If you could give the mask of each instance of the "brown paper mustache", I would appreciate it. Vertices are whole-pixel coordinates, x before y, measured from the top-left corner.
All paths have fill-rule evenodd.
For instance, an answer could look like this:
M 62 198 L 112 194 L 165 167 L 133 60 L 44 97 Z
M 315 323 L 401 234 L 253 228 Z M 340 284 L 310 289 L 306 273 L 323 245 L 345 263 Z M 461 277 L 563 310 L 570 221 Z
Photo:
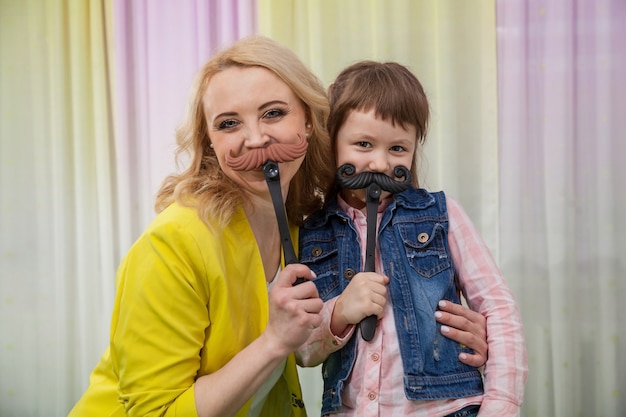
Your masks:
M 308 142 L 302 136 L 298 135 L 300 139 L 299 143 L 293 144 L 286 144 L 278 143 L 272 144 L 264 148 L 260 148 L 252 149 L 239 156 L 232 155 L 232 151 L 227 154 L 225 160 L 226 164 L 231 168 L 238 171 L 250 171 L 261 167 L 267 160 L 272 160 L 278 163 L 283 162 L 290 162 L 304 155 L 308 147 Z

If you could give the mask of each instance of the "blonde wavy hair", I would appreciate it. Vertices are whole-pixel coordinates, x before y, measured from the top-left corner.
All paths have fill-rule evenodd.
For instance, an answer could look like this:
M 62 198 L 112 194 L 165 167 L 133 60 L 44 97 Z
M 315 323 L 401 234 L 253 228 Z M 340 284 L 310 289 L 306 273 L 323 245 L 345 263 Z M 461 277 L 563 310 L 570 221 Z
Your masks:
M 322 207 L 323 197 L 334 176 L 335 167 L 329 162 L 330 142 L 327 130 L 329 107 L 327 96 L 321 82 L 291 50 L 266 37 L 254 36 L 240 40 L 213 56 L 199 72 L 193 87 L 187 116 L 176 132 L 177 145 L 176 158 L 178 164 L 184 155 L 189 155 L 189 166 L 179 174 L 174 174 L 165 178 L 156 196 L 155 209 L 158 213 L 174 202 L 187 206 L 196 207 L 200 217 L 208 226 L 210 217 L 216 218 L 221 225 L 227 224 L 239 206 L 248 202 L 240 188 L 221 171 L 215 152 L 210 148 L 211 139 L 203 108 L 203 96 L 210 81 L 214 75 L 231 67 L 262 67 L 274 73 L 288 85 L 302 102 L 311 126 L 308 149 L 302 165 L 291 182 L 285 206 L 290 223 L 301 225 L 305 217 Z

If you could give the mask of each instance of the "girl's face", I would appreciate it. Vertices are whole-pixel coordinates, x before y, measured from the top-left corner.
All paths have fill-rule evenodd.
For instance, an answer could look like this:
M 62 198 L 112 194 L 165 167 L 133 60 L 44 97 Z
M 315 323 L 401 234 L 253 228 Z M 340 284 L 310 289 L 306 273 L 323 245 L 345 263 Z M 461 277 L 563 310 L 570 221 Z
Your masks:
M 252 196 L 268 197 L 269 193 L 262 167 L 249 171 L 233 170 L 226 162 L 226 155 L 239 156 L 255 148 L 263 148 L 273 144 L 297 144 L 306 134 L 306 112 L 300 100 L 282 80 L 269 70 L 259 67 L 231 67 L 214 75 L 210 81 L 203 97 L 204 110 L 210 138 L 221 168 L 225 174 Z M 281 187 L 285 199 L 291 181 L 302 163 L 304 155 L 292 161 L 279 164 Z
M 389 121 L 382 120 L 376 116 L 374 109 L 367 112 L 352 110 L 337 133 L 336 147 L 338 167 L 347 163 L 354 165 L 357 173 L 368 171 L 382 173 L 394 179 L 393 169 L 400 165 L 410 169 L 416 152 L 416 126 L 409 125 L 406 130 L 398 124 L 394 125 Z M 366 205 L 365 189 L 359 190 L 342 190 L 342 197 L 352 206 L 361 209 Z M 390 193 L 383 191 L 381 199 L 388 197 Z

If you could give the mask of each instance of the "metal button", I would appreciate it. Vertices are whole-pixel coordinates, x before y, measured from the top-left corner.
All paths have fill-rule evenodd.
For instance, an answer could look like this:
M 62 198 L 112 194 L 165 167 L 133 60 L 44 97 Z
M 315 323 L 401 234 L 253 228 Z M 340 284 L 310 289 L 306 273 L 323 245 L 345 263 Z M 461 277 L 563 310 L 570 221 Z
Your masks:
M 429 235 L 426 233 L 423 232 L 418 235 L 418 240 L 420 243 L 424 243 L 428 241 L 429 239 Z
M 380 357 L 378 353 L 374 353 L 371 355 L 371 359 L 375 362 L 379 360 L 380 358 Z
M 355 274 L 355 272 L 353 269 L 349 268 L 345 270 L 343 275 L 345 279 L 349 280 L 353 278 Z
M 376 398 L 376 394 L 372 392 L 371 391 L 368 395 L 368 398 L 372 401 L 374 401 Z
M 319 257 L 322 253 L 322 249 L 319 247 L 314 247 L 312 250 L 312 255 L 315 257 Z

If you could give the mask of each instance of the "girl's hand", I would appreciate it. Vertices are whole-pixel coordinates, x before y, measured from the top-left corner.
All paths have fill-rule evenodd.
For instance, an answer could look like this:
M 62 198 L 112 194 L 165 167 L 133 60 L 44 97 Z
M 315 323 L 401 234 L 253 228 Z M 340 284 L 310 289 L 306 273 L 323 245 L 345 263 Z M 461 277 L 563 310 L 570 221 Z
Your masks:
M 331 331 L 337 335 L 341 335 L 349 325 L 357 324 L 366 317 L 374 315 L 380 319 L 383 315 L 383 311 L 387 300 L 387 285 L 389 281 L 389 277 L 372 272 L 361 272 L 354 276 L 346 288 L 336 301 L 331 320 Z

